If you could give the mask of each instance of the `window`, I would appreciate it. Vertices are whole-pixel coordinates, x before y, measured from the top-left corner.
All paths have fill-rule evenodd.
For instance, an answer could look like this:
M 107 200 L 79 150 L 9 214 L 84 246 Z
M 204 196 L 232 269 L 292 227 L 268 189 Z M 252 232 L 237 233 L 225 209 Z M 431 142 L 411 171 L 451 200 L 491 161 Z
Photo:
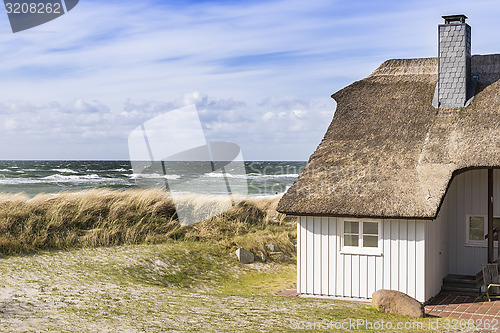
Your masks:
M 467 238 L 466 241 L 467 244 L 473 246 L 473 245 L 480 246 L 487 246 L 487 239 L 485 239 L 485 235 L 488 233 L 487 218 L 486 216 L 467 216 L 466 235 Z M 500 230 L 500 217 L 493 217 L 493 227 Z M 495 240 L 494 245 L 498 247 L 498 240 L 496 234 L 494 240 Z
M 341 252 L 347 254 L 358 254 L 377 255 L 381 255 L 381 252 L 379 244 L 380 236 L 380 223 L 376 221 L 354 220 L 346 219 L 342 221 L 342 248 Z
M 353 246 L 358 247 L 359 245 L 359 222 L 349 221 L 344 221 L 344 246 Z

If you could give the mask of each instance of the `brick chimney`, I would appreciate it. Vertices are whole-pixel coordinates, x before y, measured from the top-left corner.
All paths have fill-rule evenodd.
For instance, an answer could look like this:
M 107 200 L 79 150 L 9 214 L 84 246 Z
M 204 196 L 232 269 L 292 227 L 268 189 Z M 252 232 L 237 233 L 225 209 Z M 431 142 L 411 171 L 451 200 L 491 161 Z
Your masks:
M 438 84 L 437 88 L 438 96 L 438 107 L 443 108 L 464 107 L 470 96 L 471 86 L 471 27 L 464 21 L 468 18 L 464 15 L 452 15 L 450 16 L 443 16 L 445 23 L 438 26 L 438 47 L 439 51 L 438 72 Z

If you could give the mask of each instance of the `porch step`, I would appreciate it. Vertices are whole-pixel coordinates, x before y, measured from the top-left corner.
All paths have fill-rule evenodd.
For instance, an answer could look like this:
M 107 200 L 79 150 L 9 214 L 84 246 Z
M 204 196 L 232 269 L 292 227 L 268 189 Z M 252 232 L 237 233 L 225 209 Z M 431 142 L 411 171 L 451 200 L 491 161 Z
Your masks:
M 479 293 L 481 287 L 483 283 L 482 275 L 478 275 L 474 276 L 462 275 L 450 275 L 446 276 L 443 280 L 442 291 L 451 291 L 469 293 Z

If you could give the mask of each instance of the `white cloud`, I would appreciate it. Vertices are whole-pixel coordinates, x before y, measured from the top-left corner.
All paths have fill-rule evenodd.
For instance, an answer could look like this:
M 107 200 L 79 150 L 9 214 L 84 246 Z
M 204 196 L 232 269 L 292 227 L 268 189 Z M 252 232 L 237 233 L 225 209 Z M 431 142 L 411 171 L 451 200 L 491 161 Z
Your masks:
M 498 52 L 500 42 L 495 15 L 500 6 L 496 0 L 477 0 L 472 8 L 469 1 L 361 1 L 353 2 L 317 0 L 308 2 L 293 0 L 221 3 L 209 1 L 189 4 L 176 2 L 132 1 L 89 1 L 80 2 L 70 13 L 40 27 L 17 34 L 10 34 L 6 15 L 0 23 L 0 50 L 2 57 L 0 64 L 0 123 L 3 129 L 0 141 L 16 143 L 0 146 L 0 158 L 40 158 L 57 156 L 61 158 L 127 158 L 126 145 L 122 141 L 133 128 L 158 114 L 190 104 L 196 104 L 209 138 L 237 141 L 246 148 L 246 155 L 253 159 L 306 159 L 319 142 L 332 117 L 336 104 L 328 97 L 338 89 L 369 74 L 387 58 L 433 56 L 436 52 L 436 26 L 450 10 L 466 13 L 472 26 L 474 53 Z
M 297 151 L 316 145 L 331 118 L 332 106 L 316 100 L 302 99 L 292 96 L 268 99 L 274 101 L 269 103 L 262 102 L 251 105 L 239 101 L 215 98 L 200 92 L 190 92 L 171 101 L 162 102 L 154 101 L 136 102 L 132 100 L 126 101 L 121 109 L 113 109 L 98 100 L 89 100 L 77 99 L 65 104 L 55 101 L 42 104 L 32 104 L 21 102 L 0 103 L 0 110 L 7 116 L 3 117 L 1 138 L 3 142 L 15 142 L 38 152 L 51 151 L 50 155 L 44 158 L 63 158 L 74 153 L 78 149 L 93 148 L 95 144 L 107 147 L 120 146 L 121 150 L 125 149 L 128 136 L 132 130 L 151 119 L 190 104 L 196 104 L 208 141 L 226 141 L 238 143 L 242 148 L 244 156 L 251 159 L 261 159 L 267 155 L 271 160 L 274 152 L 282 143 L 284 133 L 289 133 L 285 145 L 294 144 Z M 12 147 L 8 145 L 0 145 L 0 156 L 12 155 Z M 22 148 L 16 153 L 26 153 Z M 11 158 L 21 158 L 16 155 Z M 318 127 L 318 122 L 323 125 Z

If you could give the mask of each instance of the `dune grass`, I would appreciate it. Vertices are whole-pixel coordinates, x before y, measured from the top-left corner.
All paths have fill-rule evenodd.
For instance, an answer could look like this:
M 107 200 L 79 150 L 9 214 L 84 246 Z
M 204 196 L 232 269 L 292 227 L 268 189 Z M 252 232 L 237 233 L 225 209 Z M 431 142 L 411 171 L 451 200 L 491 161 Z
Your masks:
M 242 246 L 256 253 L 260 251 L 267 255 L 265 244 L 273 244 L 288 256 L 293 256 L 294 247 L 291 241 L 296 235 L 294 221 L 275 211 L 280 197 L 259 199 L 245 198 L 236 206 L 224 213 L 191 226 L 182 227 L 177 218 L 174 204 L 167 192 L 160 190 L 134 190 L 120 191 L 104 189 L 94 189 L 77 193 L 65 192 L 55 195 L 41 194 L 31 198 L 21 194 L 0 194 L 0 252 L 5 254 L 26 253 L 50 249 L 63 249 L 87 247 L 113 246 L 127 244 L 147 244 L 167 242 L 176 240 L 216 242 L 223 245 L 226 251 Z M 218 197 L 203 197 L 187 196 L 185 200 L 197 201 L 197 209 L 206 209 L 221 202 Z

